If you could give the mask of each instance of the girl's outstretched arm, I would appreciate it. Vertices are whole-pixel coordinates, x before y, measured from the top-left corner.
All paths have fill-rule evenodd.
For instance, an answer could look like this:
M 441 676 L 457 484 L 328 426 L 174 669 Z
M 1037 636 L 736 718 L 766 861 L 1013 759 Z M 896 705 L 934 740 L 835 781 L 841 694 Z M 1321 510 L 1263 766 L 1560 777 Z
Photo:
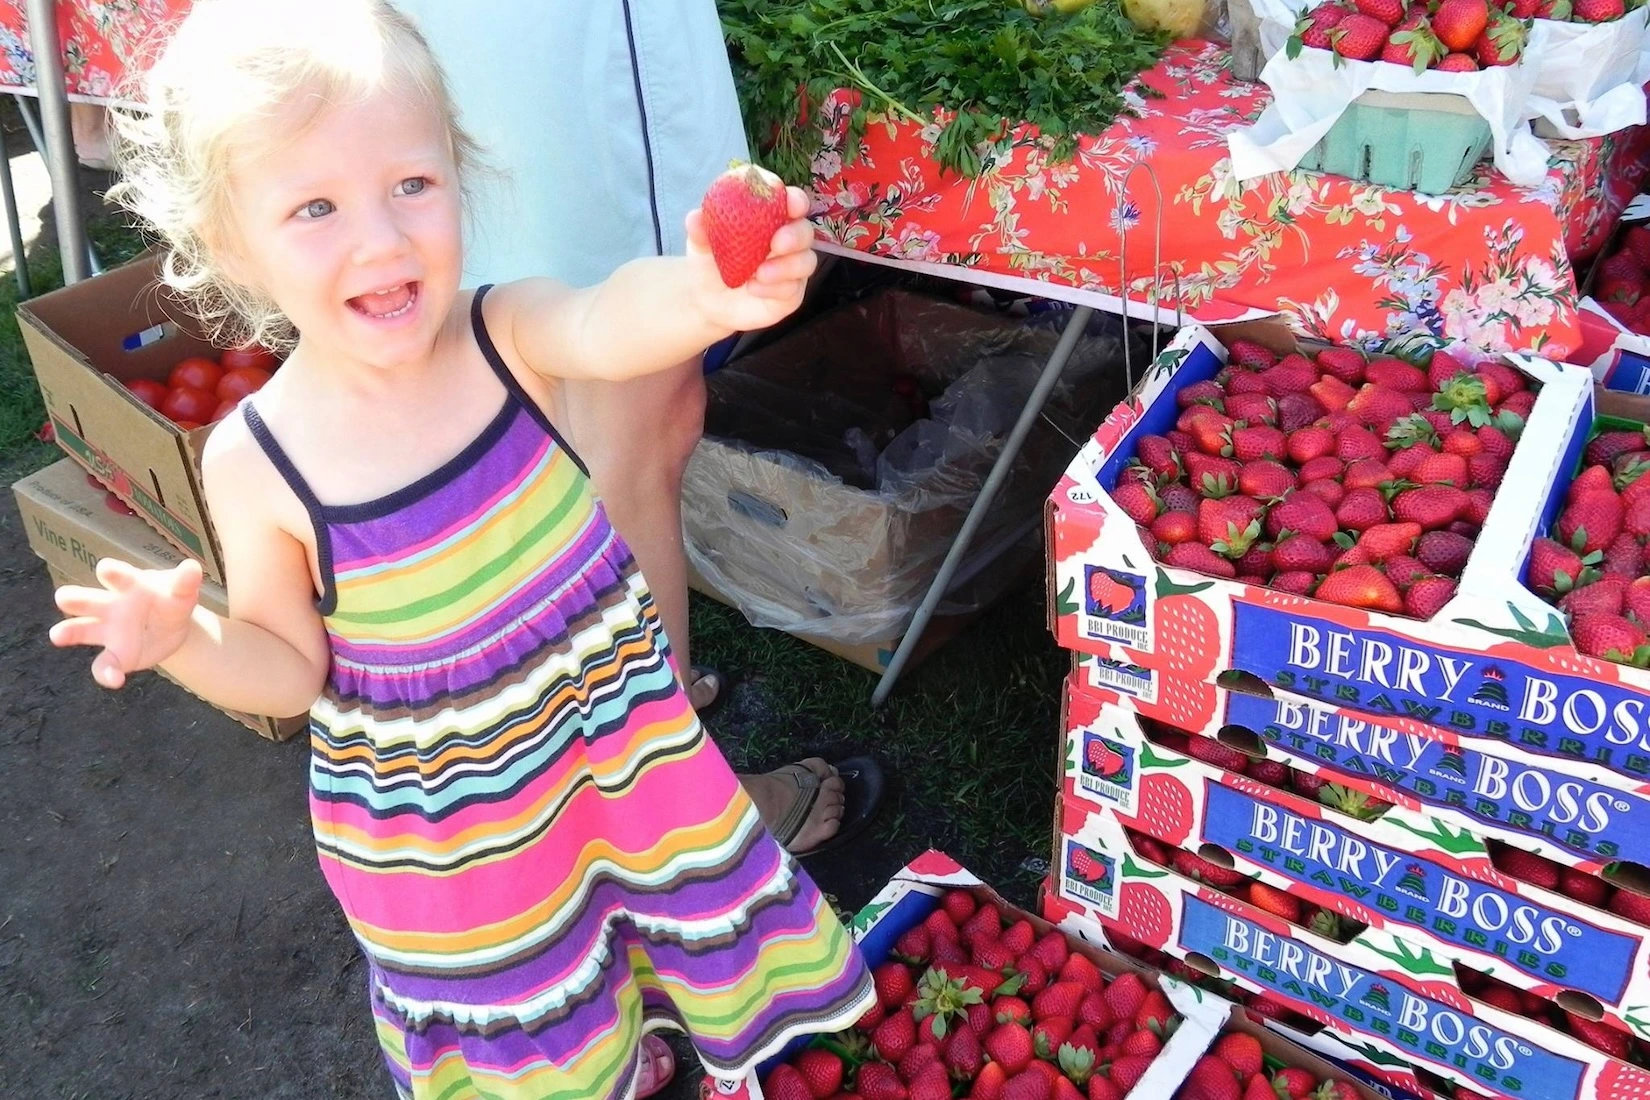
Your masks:
M 57 591 L 57 604 L 68 618 L 52 627 L 51 640 L 58 646 L 86 645 L 100 647 L 91 669 L 99 685 L 119 689 L 131 673 L 158 666 L 205 700 L 227 709 L 280 717 L 304 713 L 320 693 L 330 662 L 330 651 L 317 610 L 304 546 L 274 524 L 267 493 L 273 475 L 238 417 L 230 417 L 211 435 L 203 462 L 207 500 L 219 538 L 228 575 L 236 580 L 230 589 L 230 617 L 220 616 L 198 605 L 201 568 L 191 559 L 170 570 L 143 570 L 109 558 L 96 568 L 100 587 L 65 586 Z
M 699 210 L 687 217 L 687 255 L 633 260 L 596 287 L 574 291 L 548 279 L 528 279 L 498 287 L 485 301 L 493 331 L 508 333 L 517 355 L 531 370 L 548 377 L 620 380 L 663 370 L 700 354 L 706 347 L 733 333 L 767 328 L 789 315 L 801 304 L 807 281 L 818 263 L 812 249 L 813 229 L 805 219 L 808 203 L 803 191 L 788 188 L 790 222 L 775 233 L 768 258 L 745 286 L 730 289 L 722 282 L 708 246 Z

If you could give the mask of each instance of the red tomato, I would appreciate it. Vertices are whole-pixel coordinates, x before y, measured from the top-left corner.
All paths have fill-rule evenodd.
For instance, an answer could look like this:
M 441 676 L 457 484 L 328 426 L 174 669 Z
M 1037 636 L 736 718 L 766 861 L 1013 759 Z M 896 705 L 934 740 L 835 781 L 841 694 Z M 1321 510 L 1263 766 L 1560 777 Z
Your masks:
M 219 361 L 226 371 L 232 371 L 238 368 L 254 368 L 267 372 L 273 372 L 280 363 L 274 353 L 259 345 L 251 345 L 247 347 L 225 350 L 220 354 Z
M 218 403 L 214 394 L 209 390 L 186 386 L 175 386 L 169 390 L 160 410 L 167 418 L 182 425 L 184 421 L 192 422 L 197 426 L 209 420 Z
M 220 402 L 211 417 L 211 422 L 216 423 L 234 411 L 238 404 L 238 399 L 230 398 Z
M 172 370 L 168 379 L 168 386 L 174 388 L 185 386 L 212 392 L 223 375 L 222 367 L 214 360 L 202 357 L 190 357 L 179 362 Z
M 223 401 L 237 401 L 241 398 L 260 389 L 271 377 L 269 371 L 255 367 L 237 367 L 226 370 L 215 389 L 216 396 Z
M 166 386 L 156 381 L 148 379 L 135 379 L 125 383 L 130 392 L 145 404 L 154 409 L 159 410 L 166 395 Z

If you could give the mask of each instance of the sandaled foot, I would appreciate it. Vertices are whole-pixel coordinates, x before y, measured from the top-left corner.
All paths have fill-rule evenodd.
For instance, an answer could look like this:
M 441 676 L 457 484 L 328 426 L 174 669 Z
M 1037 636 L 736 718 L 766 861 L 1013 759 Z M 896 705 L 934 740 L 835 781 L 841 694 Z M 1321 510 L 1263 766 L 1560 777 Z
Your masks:
M 661 1091 L 674 1077 L 676 1066 L 674 1055 L 669 1045 L 656 1035 L 647 1035 L 642 1040 L 636 1090 L 636 1100 L 642 1100 Z
M 711 667 L 695 665 L 690 670 L 687 689 L 691 705 L 700 716 L 707 716 L 717 709 L 723 700 L 723 678 L 720 672 Z
M 840 829 L 845 810 L 845 783 L 828 761 L 815 757 L 760 775 L 741 776 L 741 781 L 757 807 L 763 822 L 781 845 L 794 853 L 809 852 L 834 838 Z

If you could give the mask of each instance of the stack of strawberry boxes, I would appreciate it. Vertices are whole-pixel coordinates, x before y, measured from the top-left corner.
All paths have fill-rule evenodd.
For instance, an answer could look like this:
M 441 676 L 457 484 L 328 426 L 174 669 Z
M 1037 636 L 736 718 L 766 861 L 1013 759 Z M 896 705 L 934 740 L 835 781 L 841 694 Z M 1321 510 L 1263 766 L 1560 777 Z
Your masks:
M 1389 1095 L 1590 1100 L 1650 1094 L 1650 645 L 1644 540 L 1650 535 L 1650 447 L 1641 398 L 1596 391 L 1587 371 L 1520 356 L 1468 365 L 1440 353 L 1422 366 L 1331 348 L 1300 347 L 1275 328 L 1211 331 L 1188 326 L 1077 457 L 1049 500 L 1051 624 L 1076 657 L 1066 691 L 1055 866 L 1045 914 L 1052 920 L 1245 1003 L 1250 1011 L 1365 1076 Z

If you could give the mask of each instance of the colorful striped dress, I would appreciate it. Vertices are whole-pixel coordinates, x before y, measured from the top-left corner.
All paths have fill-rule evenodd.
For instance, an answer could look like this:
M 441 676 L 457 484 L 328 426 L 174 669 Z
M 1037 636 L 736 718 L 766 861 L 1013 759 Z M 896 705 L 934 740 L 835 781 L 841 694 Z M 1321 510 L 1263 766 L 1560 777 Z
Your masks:
M 476 341 L 508 391 L 500 413 L 468 448 L 427 478 L 365 505 L 322 506 L 249 403 L 242 407 L 253 434 L 311 513 L 323 585 L 320 603 L 334 658 L 327 685 L 312 711 L 311 814 L 322 869 L 364 950 L 378 1034 L 399 1093 L 422 1100 L 569 1100 L 633 1095 L 642 1034 L 667 1025 L 687 1031 L 710 1073 L 735 1080 L 798 1034 L 843 1029 L 872 1006 L 875 991 L 849 935 L 793 858 L 775 842 L 679 687 L 646 584 L 596 499 L 581 464 L 501 360 L 481 321 L 482 288 L 471 307 Z

